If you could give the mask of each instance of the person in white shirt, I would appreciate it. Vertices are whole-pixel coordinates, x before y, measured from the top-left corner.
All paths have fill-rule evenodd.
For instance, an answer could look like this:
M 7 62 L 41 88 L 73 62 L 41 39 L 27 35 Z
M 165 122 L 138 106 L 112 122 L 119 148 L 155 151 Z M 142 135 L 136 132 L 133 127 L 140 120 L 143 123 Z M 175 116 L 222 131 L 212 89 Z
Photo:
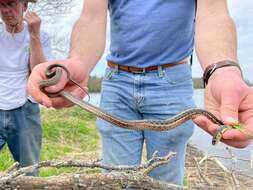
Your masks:
M 28 0 L 0 0 L 0 17 L 3 22 L 0 32 L 0 108 L 0 151 L 6 143 L 15 161 L 19 163 L 19 167 L 24 167 L 38 163 L 40 155 L 42 132 L 40 121 L 40 110 L 38 104 L 31 99 L 27 93 L 26 87 L 29 74 L 35 65 L 47 61 L 51 56 L 50 39 L 48 35 L 40 30 L 41 20 L 35 12 L 27 11 L 28 5 Z M 38 170 L 28 174 L 29 175 L 38 175 Z

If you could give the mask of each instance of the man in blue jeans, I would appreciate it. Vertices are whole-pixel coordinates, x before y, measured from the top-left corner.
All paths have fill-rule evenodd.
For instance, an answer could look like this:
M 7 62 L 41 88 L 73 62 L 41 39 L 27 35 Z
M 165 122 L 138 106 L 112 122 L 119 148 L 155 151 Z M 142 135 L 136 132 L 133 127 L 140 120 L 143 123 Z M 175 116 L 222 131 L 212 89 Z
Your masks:
M 3 22 L 0 33 L 0 61 L 1 65 L 0 76 L 0 151 L 7 142 L 7 144 L 12 155 L 15 161 L 19 163 L 19 167 L 24 167 L 38 163 L 40 155 L 42 133 L 40 122 L 40 110 L 38 104 L 33 102 L 28 96 L 26 89 L 29 72 L 38 64 L 47 60 L 45 55 L 49 56 L 51 51 L 50 48 L 50 41 L 48 35 L 44 32 L 40 32 L 40 25 L 41 21 L 36 13 L 27 11 L 23 19 L 23 13 L 27 10 L 28 2 L 25 0 L 0 0 L 0 16 Z M 37 171 L 33 172 L 27 175 L 38 175 Z
M 197 6 L 195 0 L 149 0 L 145 1 L 137 0 L 86 0 L 81 16 L 75 25 L 72 34 L 72 41 L 70 54 L 68 59 L 61 61 L 43 63 L 35 67 L 29 79 L 28 90 L 36 100 L 46 106 L 59 108 L 73 105 L 62 98 L 49 98 L 39 90 L 39 82 L 46 78 L 44 74 L 45 69 L 49 64 L 56 63 L 62 64 L 68 68 L 73 79 L 86 87 L 89 74 L 102 55 L 105 47 L 107 14 L 108 7 L 110 13 L 111 35 L 110 53 L 107 57 L 108 65 L 102 87 L 101 108 L 108 113 L 126 120 L 155 119 L 166 119 L 186 109 L 194 107 L 191 73 L 191 69 L 188 63 L 193 50 L 194 40 L 196 44 L 197 54 L 205 74 L 205 81 L 207 85 L 205 91 L 205 108 L 214 114 L 226 124 L 233 124 L 239 121 L 243 123 L 248 130 L 253 133 L 253 91 L 244 83 L 237 61 L 236 38 L 235 26 L 229 14 L 226 0 L 213 0 L 197 1 Z M 177 128 L 166 132 L 139 131 L 117 128 L 106 122 L 98 120 L 97 125 L 102 137 L 102 157 L 104 164 L 127 165 L 139 165 L 144 141 L 147 146 L 147 154 L 148 158 L 157 150 L 162 157 L 171 151 L 177 152 L 177 156 L 168 164 L 154 170 L 151 174 L 153 178 L 177 184 L 182 185 L 184 173 L 184 165 L 186 144 L 193 131 L 193 122 L 188 122 Z M 223 135 L 223 142 L 232 146 L 240 148 L 247 146 L 252 138 L 235 130 L 228 130 Z M 54 92 L 64 89 L 83 98 L 85 94 L 68 82 L 65 72 L 59 83 L 45 90 Z M 213 136 L 218 127 L 204 117 L 199 116 L 193 121 Z

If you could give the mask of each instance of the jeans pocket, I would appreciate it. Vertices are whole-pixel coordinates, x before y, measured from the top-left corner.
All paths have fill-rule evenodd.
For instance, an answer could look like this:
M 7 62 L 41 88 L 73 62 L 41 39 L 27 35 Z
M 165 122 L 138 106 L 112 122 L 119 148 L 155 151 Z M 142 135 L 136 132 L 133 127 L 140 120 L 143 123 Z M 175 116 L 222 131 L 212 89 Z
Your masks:
M 30 102 L 32 101 L 28 99 L 28 100 L 25 104 L 23 108 L 24 108 L 25 114 L 29 116 L 29 115 L 33 115 L 40 114 L 40 109 L 38 104 L 33 102 Z
M 191 66 L 188 64 L 181 64 L 170 68 L 164 69 L 164 78 L 168 83 L 173 85 L 183 83 L 185 82 L 192 83 L 192 75 Z

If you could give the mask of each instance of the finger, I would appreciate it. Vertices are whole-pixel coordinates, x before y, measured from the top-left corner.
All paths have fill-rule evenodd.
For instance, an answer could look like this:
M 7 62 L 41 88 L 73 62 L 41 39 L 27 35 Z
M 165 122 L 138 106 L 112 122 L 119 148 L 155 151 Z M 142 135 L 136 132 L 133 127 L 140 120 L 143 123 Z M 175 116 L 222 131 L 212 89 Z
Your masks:
M 37 18 L 31 13 L 30 13 L 26 16 L 32 21 L 33 21 Z
M 226 144 L 237 148 L 244 148 L 248 145 L 250 144 L 251 140 L 248 139 L 250 138 L 246 138 L 246 136 L 239 133 L 238 132 L 237 130 L 233 129 L 232 130 L 228 130 L 223 133 L 221 141 Z M 193 118 L 194 123 L 195 123 L 200 127 L 211 135 L 213 136 L 217 131 L 219 127 L 219 126 L 214 124 L 206 118 L 203 116 L 197 116 L 194 120 Z M 231 134 L 232 132 L 232 136 Z
M 58 108 L 66 107 L 70 107 L 74 105 L 72 102 L 66 99 L 61 97 L 62 98 L 54 98 L 52 101 L 52 103 L 53 107 Z M 77 87 L 75 89 L 71 91 L 71 93 L 72 95 L 80 98 L 81 99 L 83 99 L 85 97 L 86 93 L 81 89 Z
M 57 109 L 64 108 L 66 108 L 74 106 L 75 104 L 63 97 L 56 97 L 58 98 L 53 98 L 52 101 L 52 106 Z
M 247 140 L 252 139 L 252 135 L 249 135 L 249 133 L 246 128 L 241 129 L 243 130 L 235 129 L 226 130 L 222 135 L 222 138 L 228 140 L 243 141 Z M 203 116 L 197 116 L 193 121 L 200 127 L 209 133 L 209 134 L 214 135 L 217 131 L 219 128 L 219 126 L 214 124 Z
M 41 104 L 47 107 L 51 107 L 52 106 L 52 102 L 51 101 L 44 93 L 40 91 L 39 85 L 40 77 L 33 76 L 31 75 L 28 80 L 27 88 L 28 90 L 29 95 L 31 95 L 35 100 L 36 101 Z
M 28 16 L 33 19 L 36 20 L 40 20 L 40 17 L 34 12 L 30 11 L 27 13 L 27 17 Z
M 240 129 L 235 129 L 227 130 L 222 134 L 222 138 L 225 139 L 230 140 L 234 140 L 239 141 L 248 140 L 252 139 L 252 134 L 251 134 L 246 130 L 248 129 L 243 128 L 245 129 L 238 130 Z
M 212 135 L 214 135 L 219 127 L 218 125 L 214 124 L 212 123 L 214 122 L 212 122 L 204 116 L 198 116 L 194 118 L 193 121 L 194 123 L 207 132 Z
M 226 124 L 230 125 L 237 124 L 239 119 L 238 118 L 239 105 L 241 101 L 240 95 L 235 92 L 234 95 L 228 94 L 224 94 L 221 98 L 221 105 L 220 110 L 221 120 Z
M 233 147 L 242 149 L 243 148 L 247 147 L 251 142 L 251 140 L 236 141 L 232 140 L 226 140 L 222 139 L 221 141 L 226 144 Z
M 29 14 L 26 14 L 23 19 L 28 23 L 30 23 L 31 18 Z
M 33 17 L 38 18 L 40 17 L 36 14 L 36 13 L 31 11 L 30 13 Z
M 35 12 L 33 11 L 29 11 L 27 12 L 31 15 L 35 15 Z
M 24 17 L 27 18 L 31 17 L 31 16 L 30 12 L 27 12 Z
M 32 23 L 40 22 L 40 18 L 37 16 L 38 15 L 32 12 L 28 12 L 24 17 L 24 19 L 28 20 L 31 24 Z
M 50 63 L 51 65 L 51 62 L 46 62 L 48 63 L 43 63 L 38 65 L 33 68 L 32 72 L 29 77 L 28 80 L 27 86 L 28 94 L 32 96 L 38 103 L 42 104 L 47 107 L 52 107 L 52 102 L 50 98 L 44 93 L 41 91 L 40 87 L 40 83 L 41 81 L 46 79 L 45 72 L 45 70 Z
M 34 23 L 34 18 L 30 15 L 27 16 L 27 17 L 30 23 L 30 24 Z

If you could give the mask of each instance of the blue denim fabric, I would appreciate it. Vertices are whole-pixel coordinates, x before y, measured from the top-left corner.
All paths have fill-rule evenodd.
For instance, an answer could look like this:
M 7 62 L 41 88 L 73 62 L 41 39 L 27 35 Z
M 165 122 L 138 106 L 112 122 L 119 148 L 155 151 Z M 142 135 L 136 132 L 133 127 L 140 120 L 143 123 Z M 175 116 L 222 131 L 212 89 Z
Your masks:
M 7 143 L 9 149 L 15 161 L 19 162 L 19 167 L 24 167 L 38 163 L 39 161 L 41 145 L 42 135 L 42 131 L 40 123 L 40 110 L 38 104 L 32 102 L 28 100 L 24 105 L 16 109 L 10 110 L 0 110 L 0 151 L 3 147 Z M 38 175 L 38 170 L 28 174 L 29 175 Z
M 106 112 L 123 119 L 128 120 L 155 119 L 166 119 L 173 116 L 186 109 L 194 107 L 192 80 L 191 69 L 188 64 L 183 64 L 164 69 L 160 68 L 159 71 L 148 72 L 141 74 L 135 74 L 117 70 L 118 69 L 107 68 L 102 86 L 102 90 L 100 107 Z M 185 156 L 186 147 L 188 140 L 194 131 L 194 126 L 191 120 L 175 129 L 165 132 L 143 131 L 130 130 L 116 127 L 98 118 L 97 125 L 100 132 L 102 141 L 102 158 L 104 164 L 123 165 L 139 165 L 141 161 L 142 151 L 144 141 L 145 141 L 147 150 L 147 159 L 150 159 L 155 151 L 159 151 L 159 156 L 166 156 L 170 151 L 177 152 L 176 156 L 171 160 L 169 164 L 160 167 L 152 171 L 150 176 L 156 179 L 180 185 L 183 184 Z

